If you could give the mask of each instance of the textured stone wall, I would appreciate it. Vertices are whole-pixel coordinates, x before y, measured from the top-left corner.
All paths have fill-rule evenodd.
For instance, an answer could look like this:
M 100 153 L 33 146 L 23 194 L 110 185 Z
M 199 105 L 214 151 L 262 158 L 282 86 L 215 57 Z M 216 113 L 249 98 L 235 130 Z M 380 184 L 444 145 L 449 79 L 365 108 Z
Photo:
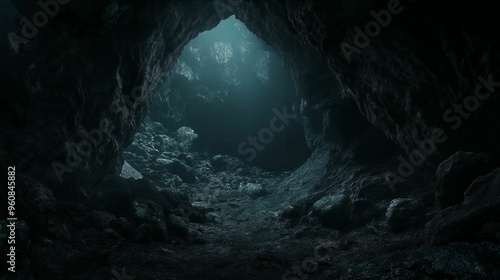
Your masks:
M 105 174 L 118 172 L 122 164 L 121 153 L 130 142 L 144 117 L 155 90 L 166 78 L 185 44 L 200 32 L 212 28 L 223 18 L 233 13 L 256 34 L 279 51 L 292 70 L 302 101 L 301 107 L 309 145 L 314 148 L 327 145 L 336 159 L 381 163 L 401 154 L 401 148 L 409 152 L 418 147 L 419 140 L 431 139 L 438 127 L 447 138 L 431 156 L 439 162 L 457 150 L 491 151 L 497 148 L 497 98 L 493 91 L 487 98 L 488 90 L 496 90 L 498 47 L 492 36 L 498 27 L 491 1 L 442 1 L 438 3 L 427 1 L 241 1 L 60 1 L 50 7 L 42 7 L 34 1 L 19 1 L 9 5 L 19 16 L 15 19 L 4 17 L 2 27 L 2 84 L 6 85 L 3 93 L 0 144 L 2 165 L 15 164 L 26 174 L 54 187 L 76 186 L 86 188 L 102 178 Z M 482 84 L 479 93 L 484 100 L 474 99 L 475 90 Z

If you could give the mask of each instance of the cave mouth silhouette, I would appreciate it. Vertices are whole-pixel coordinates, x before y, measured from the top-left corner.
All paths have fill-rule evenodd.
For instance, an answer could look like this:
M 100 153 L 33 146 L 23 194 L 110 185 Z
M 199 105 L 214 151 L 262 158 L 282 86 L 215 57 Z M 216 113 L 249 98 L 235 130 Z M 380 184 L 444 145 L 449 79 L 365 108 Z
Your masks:
M 169 99 L 176 98 L 176 105 L 170 104 L 169 110 L 160 110 L 178 119 L 178 122 L 169 122 L 169 129 L 175 130 L 182 126 L 192 127 L 199 138 L 199 149 L 212 155 L 225 154 L 237 157 L 247 163 L 270 171 L 285 170 L 297 167 L 306 161 L 311 153 L 306 143 L 298 109 L 301 101 L 290 72 L 279 53 L 256 36 L 239 20 L 232 16 L 220 22 L 215 28 L 201 33 L 185 46 L 169 80 L 159 96 Z

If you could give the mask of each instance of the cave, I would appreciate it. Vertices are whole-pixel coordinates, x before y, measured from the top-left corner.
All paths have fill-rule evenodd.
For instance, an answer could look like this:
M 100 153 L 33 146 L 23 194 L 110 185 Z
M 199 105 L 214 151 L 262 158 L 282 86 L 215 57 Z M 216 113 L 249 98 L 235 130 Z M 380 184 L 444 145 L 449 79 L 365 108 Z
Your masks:
M 193 131 L 196 142 L 192 148 L 209 153 L 212 157 L 221 154 L 237 157 L 247 164 L 257 166 L 267 171 L 275 171 L 296 168 L 305 162 L 310 152 L 305 140 L 303 127 L 298 112 L 301 101 L 295 88 L 291 73 L 278 53 L 246 28 L 244 24 L 233 16 L 222 21 L 213 29 L 201 33 L 186 45 L 168 80 L 156 94 L 149 111 L 149 121 L 157 123 L 168 131 Z M 130 149 L 142 149 L 133 145 Z
M 498 39 L 500 3 L 489 0 L 424 1 L 388 0 L 345 1 L 147 0 L 52 0 L 30 1 L 0 0 L 0 78 L 2 89 L 0 107 L 0 161 L 2 169 L 0 247 L 3 257 L 1 279 L 176 279 L 181 280 L 244 279 L 500 279 L 500 190 L 499 115 L 500 57 Z

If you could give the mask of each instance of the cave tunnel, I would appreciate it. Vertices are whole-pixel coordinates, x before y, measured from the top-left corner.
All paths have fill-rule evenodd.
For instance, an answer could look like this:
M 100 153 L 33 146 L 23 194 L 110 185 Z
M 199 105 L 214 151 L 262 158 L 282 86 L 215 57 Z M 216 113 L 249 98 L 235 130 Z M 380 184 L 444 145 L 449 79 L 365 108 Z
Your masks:
M 185 46 L 170 78 L 157 94 L 149 113 L 149 119 L 160 124 L 168 131 L 191 128 L 197 136 L 197 148 L 214 156 L 220 154 L 228 155 L 240 158 L 245 163 L 260 167 L 269 171 L 285 170 L 300 166 L 310 154 L 299 115 L 300 100 L 289 70 L 279 54 L 247 29 L 243 23 L 233 16 L 222 21 L 214 28 L 199 35 Z
M 2 86 L 0 108 L 0 159 L 2 175 L 0 222 L 1 279 L 175 279 L 179 280 L 278 279 L 500 279 L 500 173 L 498 97 L 500 58 L 498 39 L 500 3 L 487 0 L 430 1 L 376 0 L 357 1 L 143 0 L 52 0 L 30 1 L 0 0 L 0 81 Z

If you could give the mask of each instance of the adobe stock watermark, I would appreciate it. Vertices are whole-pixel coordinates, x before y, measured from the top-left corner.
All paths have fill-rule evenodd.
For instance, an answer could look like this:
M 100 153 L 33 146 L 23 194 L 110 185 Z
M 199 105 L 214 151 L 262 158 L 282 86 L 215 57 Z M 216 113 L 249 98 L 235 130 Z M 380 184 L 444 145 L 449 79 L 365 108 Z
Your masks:
M 221 0 L 217 0 L 213 2 L 213 5 L 220 19 L 225 19 L 226 12 L 230 12 L 230 15 L 234 14 L 234 6 L 238 6 L 239 4 L 243 2 L 243 0 L 229 0 L 225 1 Z
M 449 138 L 444 129 L 435 127 L 431 134 L 431 138 L 416 142 L 416 146 L 420 148 L 408 154 L 408 159 L 400 155 L 398 158 L 399 162 L 397 174 L 392 173 L 386 174 L 386 179 L 392 192 L 395 192 L 395 184 L 403 182 L 415 172 L 416 168 L 420 167 L 426 160 L 430 156 L 436 152 L 437 148 L 437 144 L 442 144 Z M 450 125 L 451 130 L 457 130 L 463 125 L 463 121 L 470 117 L 472 113 L 479 109 L 481 103 L 490 98 L 495 91 L 497 87 L 500 87 L 500 82 L 493 81 L 493 75 L 489 74 L 487 79 L 482 76 L 477 77 L 479 83 L 476 87 L 474 93 L 466 97 L 460 102 L 453 104 L 452 107 L 444 111 L 443 116 L 444 122 Z M 486 89 L 485 92 L 481 90 Z
M 415 145 L 420 148 L 413 151 L 408 154 L 408 159 L 401 155 L 398 157 L 399 163 L 398 167 L 397 174 L 391 172 L 385 176 L 386 181 L 387 181 L 392 192 L 396 192 L 395 185 L 398 183 L 402 183 L 415 172 L 416 168 L 420 167 L 426 160 L 430 156 L 435 153 L 437 148 L 437 144 L 441 144 L 445 142 L 448 138 L 446 132 L 441 128 L 434 128 L 431 134 L 431 137 L 423 140 L 424 141 L 416 141 Z
M 387 9 L 383 9 L 377 12 L 372 10 L 370 13 L 375 20 L 368 22 L 365 26 L 363 31 L 358 26 L 354 27 L 355 35 L 352 43 L 346 42 L 345 41 L 340 44 L 341 53 L 348 63 L 351 63 L 352 59 L 351 58 L 352 55 L 361 53 L 361 50 L 369 46 L 372 39 L 376 37 L 381 33 L 382 27 L 387 27 L 391 23 L 393 15 L 397 15 L 401 13 L 404 9 L 399 0 L 390 0 L 387 4 Z
M 65 159 L 65 164 L 57 161 L 52 162 L 51 166 L 59 182 L 63 182 L 63 175 L 66 173 L 71 173 L 82 164 L 83 160 L 91 155 L 93 151 L 98 149 L 103 142 L 105 134 L 106 135 L 110 136 L 115 127 L 110 120 L 105 118 L 100 121 L 99 128 L 94 129 L 89 132 L 84 129 L 79 130 L 81 135 L 85 135 L 83 139 L 77 143 L 70 143 L 66 145 L 67 153 Z
M 280 112 L 277 108 L 273 108 L 272 113 L 273 111 L 274 115 L 269 122 L 269 126 L 261 129 L 255 136 L 249 136 L 246 141 L 241 142 L 237 147 L 238 153 L 242 156 L 248 155 L 245 162 L 249 163 L 253 161 L 257 156 L 258 152 L 263 151 L 267 145 L 274 141 L 275 135 L 276 134 L 284 131 L 287 125 L 291 124 L 291 121 L 297 119 L 298 115 L 288 113 L 286 105 Z M 228 163 L 226 170 L 230 171 L 234 171 L 240 164 L 239 162 Z
M 500 82 L 495 82 L 493 79 L 493 75 L 489 74 L 487 79 L 482 76 L 477 77 L 479 83 L 476 87 L 474 93 L 464 98 L 462 102 L 453 104 L 452 108 L 446 110 L 443 114 L 443 120 L 447 123 L 453 123 L 450 127 L 454 130 L 459 129 L 462 125 L 463 121 L 469 118 L 473 112 L 474 112 L 479 108 L 481 103 L 491 97 L 491 94 L 495 92 L 495 88 L 500 86 Z M 484 88 L 486 91 L 481 92 Z
M 33 14 L 31 20 L 26 17 L 22 17 L 20 21 L 21 25 L 21 35 L 11 32 L 7 36 L 17 54 L 19 46 L 21 43 L 25 45 L 28 44 L 31 39 L 38 35 L 40 29 L 44 27 L 49 23 L 49 19 L 55 17 L 59 12 L 61 8 L 61 5 L 69 4 L 70 0 L 42 0 L 38 1 L 39 10 Z

